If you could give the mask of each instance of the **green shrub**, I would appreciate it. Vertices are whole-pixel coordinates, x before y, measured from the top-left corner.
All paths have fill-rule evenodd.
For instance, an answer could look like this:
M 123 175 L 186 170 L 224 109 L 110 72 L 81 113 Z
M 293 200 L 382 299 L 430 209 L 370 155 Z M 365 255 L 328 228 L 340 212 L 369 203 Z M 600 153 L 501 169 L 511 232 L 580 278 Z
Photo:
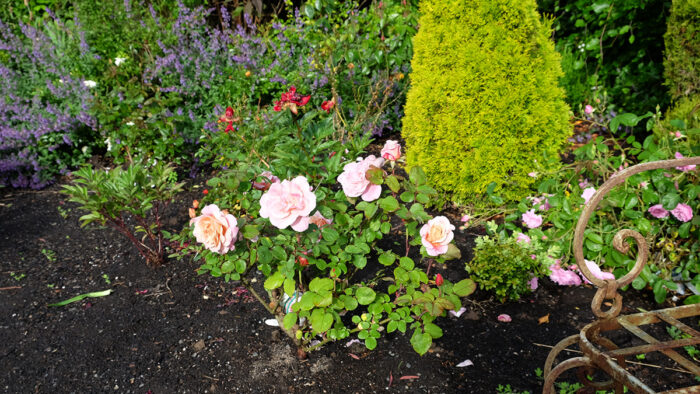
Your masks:
M 668 27 L 664 39 L 666 47 L 665 51 L 664 70 L 665 83 L 669 87 L 671 97 L 675 100 L 679 98 L 700 93 L 700 0 L 678 0 L 673 2 L 668 22 Z
M 430 0 L 422 3 L 419 33 L 414 38 L 412 85 L 407 96 L 403 126 L 403 135 L 406 141 L 408 166 L 422 166 L 435 187 L 453 194 L 454 199 L 462 201 L 475 200 L 493 181 L 505 190 L 501 193 L 506 199 L 516 199 L 524 195 L 533 181 L 527 174 L 532 171 L 534 160 L 555 155 L 570 133 L 567 105 L 563 102 L 563 92 L 557 85 L 557 79 L 562 75 L 558 55 L 549 39 L 550 31 L 548 24 L 542 22 L 535 9 L 535 0 L 522 2 L 509 0 L 486 2 L 440 1 Z
M 654 132 L 658 138 L 666 138 L 670 133 L 674 133 L 680 131 L 687 136 L 690 146 L 696 147 L 700 146 L 700 134 L 698 131 L 700 128 L 700 92 L 692 96 L 680 98 L 673 107 L 668 110 L 663 119 L 655 125 Z
M 470 273 L 472 278 L 482 290 L 493 290 L 501 301 L 509 300 L 517 300 L 524 294 L 530 293 L 532 289 L 530 283 L 533 277 L 543 276 L 543 265 L 531 257 L 534 252 L 531 248 L 531 244 L 519 241 L 513 236 L 508 238 L 495 236 L 494 237 L 484 236 L 476 239 L 475 255 L 473 260 L 466 264 L 466 270 Z

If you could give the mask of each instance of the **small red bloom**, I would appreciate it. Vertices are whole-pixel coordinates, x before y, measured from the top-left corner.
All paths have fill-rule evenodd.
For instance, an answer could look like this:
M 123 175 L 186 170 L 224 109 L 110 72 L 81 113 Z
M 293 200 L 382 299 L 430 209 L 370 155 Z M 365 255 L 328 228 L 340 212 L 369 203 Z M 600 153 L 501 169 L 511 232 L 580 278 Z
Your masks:
M 225 122 L 230 124 L 234 122 L 237 122 L 241 119 L 237 117 L 234 117 L 234 112 L 233 108 L 229 106 L 226 110 L 224 115 L 221 116 L 218 120 L 219 123 Z
M 225 130 L 225 133 L 228 133 L 230 131 L 235 131 L 234 127 L 233 126 L 233 122 L 229 122 Z
M 334 100 L 329 100 L 331 101 L 325 101 L 321 104 L 321 108 L 327 112 L 328 113 L 330 113 L 335 104 Z
M 204 189 L 202 193 L 205 195 L 209 194 L 208 193 L 208 190 L 206 189 Z
M 438 273 L 436 276 L 435 281 L 437 286 L 442 286 L 444 281 L 442 275 Z
M 296 92 L 296 88 L 292 85 L 287 92 L 281 94 L 281 98 L 274 103 L 274 110 L 278 112 L 284 109 L 289 108 L 292 113 L 297 114 L 298 107 L 306 105 L 310 99 L 310 95 L 302 96 Z
M 297 260 L 302 268 L 309 265 L 308 259 L 304 257 L 298 255 Z

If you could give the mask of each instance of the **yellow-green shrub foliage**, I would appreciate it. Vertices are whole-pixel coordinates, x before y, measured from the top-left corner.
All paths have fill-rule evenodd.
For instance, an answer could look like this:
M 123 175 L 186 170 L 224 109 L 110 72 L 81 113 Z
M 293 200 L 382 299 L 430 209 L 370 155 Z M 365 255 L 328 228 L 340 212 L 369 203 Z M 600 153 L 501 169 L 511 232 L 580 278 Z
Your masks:
M 414 38 L 414 55 L 412 61 L 411 87 L 408 93 L 402 134 L 406 142 L 408 166 L 422 166 L 434 187 L 451 193 L 456 200 L 467 201 L 478 199 L 492 181 L 503 187 L 499 194 L 509 199 L 520 199 L 534 179 L 526 175 L 534 170 L 534 160 L 542 161 L 543 153 L 554 158 L 571 132 L 563 91 L 558 85 L 558 79 L 562 74 L 559 57 L 550 38 L 550 24 L 542 21 L 536 10 L 535 0 L 503 0 L 481 1 L 447 0 L 424 0 L 420 7 L 419 31 Z
M 670 123 L 674 120 L 683 120 L 686 130 L 696 129 L 700 129 L 700 91 L 692 95 L 687 97 L 683 97 L 677 100 L 674 106 L 669 109 L 662 120 L 655 125 L 654 132 L 659 139 L 667 138 L 669 134 L 679 130 Z M 696 133 L 686 132 L 689 143 L 691 147 L 696 147 L 700 146 L 700 134 Z
M 683 97 L 700 94 L 700 0 L 674 0 L 671 9 L 667 24 L 667 31 L 664 37 L 665 47 L 664 75 L 673 100 Z

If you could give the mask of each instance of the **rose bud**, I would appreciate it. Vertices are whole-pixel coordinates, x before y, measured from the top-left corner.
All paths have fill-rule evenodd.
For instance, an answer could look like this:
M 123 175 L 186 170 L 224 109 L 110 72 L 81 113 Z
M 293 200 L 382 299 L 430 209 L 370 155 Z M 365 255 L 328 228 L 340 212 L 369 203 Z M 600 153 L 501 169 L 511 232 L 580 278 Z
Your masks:
M 199 207 L 199 201 L 197 200 L 193 200 L 192 207 L 196 209 Z
M 437 286 L 442 286 L 444 281 L 442 275 L 438 273 L 436 276 L 435 281 Z
M 196 213 L 195 208 L 189 208 L 189 217 L 192 219 L 196 217 Z
M 252 183 L 252 187 L 257 190 L 265 191 L 268 190 L 271 185 L 269 182 L 261 182 L 253 181 Z

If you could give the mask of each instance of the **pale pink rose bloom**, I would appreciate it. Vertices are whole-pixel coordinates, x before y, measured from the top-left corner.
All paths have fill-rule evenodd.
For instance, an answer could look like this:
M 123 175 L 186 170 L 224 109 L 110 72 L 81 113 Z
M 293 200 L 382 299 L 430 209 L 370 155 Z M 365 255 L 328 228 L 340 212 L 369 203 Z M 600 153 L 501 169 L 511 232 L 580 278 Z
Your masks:
M 460 221 L 466 224 L 470 221 L 471 217 L 468 215 L 463 215 L 460 219 Z
M 455 226 L 451 224 L 447 218 L 443 216 L 439 216 L 430 220 L 420 228 L 421 242 L 425 246 L 427 254 L 431 256 L 437 256 L 447 252 L 449 243 L 451 242 L 454 236 L 453 230 L 455 230 Z
M 221 211 L 216 205 L 212 204 L 204 207 L 201 212 L 201 215 L 190 220 L 190 224 L 194 226 L 193 234 L 198 242 L 202 243 L 205 247 L 213 252 L 220 254 L 224 254 L 231 250 L 235 249 L 234 244 L 237 238 L 238 230 L 236 218 L 232 215 Z
M 524 242 L 528 244 L 531 243 L 531 239 L 528 235 L 521 233 L 519 233 L 516 239 L 516 242 L 520 242 L 520 241 Z
M 583 259 L 588 269 L 595 277 L 599 279 L 604 280 L 610 279 L 611 280 L 615 280 L 614 274 L 610 272 L 603 272 L 600 268 L 595 262 L 588 260 Z M 579 271 L 583 279 L 586 283 L 591 284 L 591 283 L 582 272 Z
M 683 136 L 683 134 L 681 132 L 677 131 L 675 133 L 675 137 L 678 138 L 682 138 Z
M 648 210 L 649 213 L 656 218 L 663 218 L 668 217 L 669 213 L 661 204 L 658 204 L 651 206 Z
M 589 188 L 584 189 L 582 194 L 581 196 L 584 200 L 586 204 L 588 203 L 591 197 L 595 194 L 596 190 L 594 187 L 587 187 Z
M 586 105 L 584 109 L 584 111 L 586 114 L 590 114 L 594 112 L 594 108 L 590 105 Z
M 682 166 L 676 167 L 676 169 L 684 172 L 691 171 L 695 170 L 696 166 L 697 165 L 688 165 L 686 166 Z M 678 159 L 684 158 L 684 156 L 679 152 L 675 152 L 675 158 Z
M 332 219 L 327 219 L 318 211 L 316 211 L 309 219 L 311 224 L 315 224 L 317 227 L 321 228 L 332 223 Z
M 693 216 L 692 208 L 687 204 L 679 203 L 674 209 L 670 211 L 673 216 L 677 219 L 682 222 L 687 222 L 691 220 Z
M 538 287 L 538 279 L 537 277 L 533 277 L 528 283 L 530 286 L 531 290 L 535 291 Z
M 541 196 L 543 197 L 532 197 L 532 205 L 536 207 L 537 209 L 545 211 L 549 210 L 551 207 L 546 196 Z
M 290 226 L 296 231 L 304 231 L 308 226 L 309 220 L 308 216 L 316 206 L 316 196 L 311 190 L 306 177 L 299 176 L 290 181 L 286 179 L 280 183 L 276 183 L 272 184 L 267 192 L 263 194 L 260 200 L 260 216 L 264 218 L 269 218 L 271 224 L 280 229 L 284 229 Z
M 554 282 L 562 286 L 567 285 L 572 285 L 577 286 L 581 284 L 581 280 L 579 276 L 575 272 L 568 270 L 561 269 L 558 265 L 554 265 L 549 269 L 551 270 L 550 279 Z
M 510 316 L 507 314 L 502 314 L 498 316 L 497 319 L 500 322 L 511 322 L 512 320 L 511 316 Z
M 357 197 L 361 196 L 364 201 L 375 201 L 381 194 L 381 186 L 373 184 L 366 178 L 366 173 L 372 166 L 380 168 L 384 162 L 384 158 L 376 158 L 373 154 L 366 158 L 354 163 L 349 163 L 344 166 L 343 173 L 340 174 L 337 179 L 342 186 L 344 193 L 349 197 Z
M 648 182 L 646 181 L 644 181 L 640 183 L 640 186 L 643 188 L 647 188 L 648 186 Z
M 397 141 L 391 140 L 387 140 L 385 144 L 380 153 L 381 157 L 387 160 L 394 161 L 398 160 L 401 156 L 401 145 Z
M 261 173 L 260 176 L 263 177 L 267 178 L 271 183 L 279 183 L 280 181 L 280 180 L 277 176 L 273 175 L 270 171 L 265 171 Z
M 538 176 L 537 172 L 531 172 L 527 174 L 529 176 L 533 178 L 537 178 L 537 174 Z
M 531 229 L 539 227 L 542 223 L 542 216 L 540 215 L 535 214 L 534 210 L 528 210 L 527 212 L 522 215 L 522 220 L 527 227 Z

